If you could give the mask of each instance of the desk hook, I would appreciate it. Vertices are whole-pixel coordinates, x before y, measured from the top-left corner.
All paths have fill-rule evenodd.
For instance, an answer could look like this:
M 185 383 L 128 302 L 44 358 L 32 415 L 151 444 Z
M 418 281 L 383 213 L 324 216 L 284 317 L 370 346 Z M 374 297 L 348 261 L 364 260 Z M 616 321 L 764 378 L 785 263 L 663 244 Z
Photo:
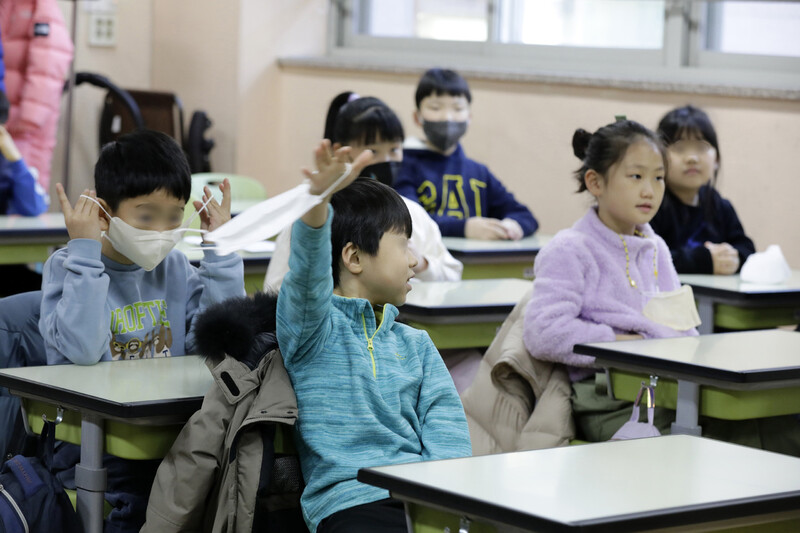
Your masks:
M 471 522 L 466 516 L 462 516 L 460 519 L 459 528 L 459 533 L 469 533 L 470 526 Z
M 42 414 L 42 418 L 46 424 L 48 422 L 52 422 L 56 425 L 60 424 L 63 420 L 64 410 L 61 406 L 58 406 L 56 412 L 56 416 L 55 420 L 52 421 L 48 420 L 47 416 L 46 414 Z

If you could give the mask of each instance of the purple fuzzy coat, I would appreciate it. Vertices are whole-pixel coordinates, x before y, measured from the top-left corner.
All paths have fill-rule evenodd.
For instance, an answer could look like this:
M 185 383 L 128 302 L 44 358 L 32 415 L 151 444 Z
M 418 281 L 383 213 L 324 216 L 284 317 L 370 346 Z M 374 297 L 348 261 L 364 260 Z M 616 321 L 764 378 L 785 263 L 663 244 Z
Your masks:
M 571 228 L 561 231 L 537 255 L 534 266 L 535 277 L 533 295 L 526 309 L 524 335 L 525 346 L 534 358 L 569 365 L 571 380 L 576 381 L 593 373 L 594 357 L 575 354 L 572 347 L 578 343 L 613 341 L 616 334 L 638 333 L 645 338 L 663 338 L 698 334 L 695 329 L 680 332 L 654 322 L 643 316 L 642 311 L 648 299 L 646 293 L 655 292 L 654 253 L 657 249 L 658 289 L 663 292 L 679 288 L 680 284 L 667 247 L 662 239 L 654 233 L 648 223 L 636 228 L 647 237 L 625 236 L 630 258 L 629 272 L 639 289 L 631 287 L 627 277 L 625 253 L 620 236 L 602 223 L 594 207 Z

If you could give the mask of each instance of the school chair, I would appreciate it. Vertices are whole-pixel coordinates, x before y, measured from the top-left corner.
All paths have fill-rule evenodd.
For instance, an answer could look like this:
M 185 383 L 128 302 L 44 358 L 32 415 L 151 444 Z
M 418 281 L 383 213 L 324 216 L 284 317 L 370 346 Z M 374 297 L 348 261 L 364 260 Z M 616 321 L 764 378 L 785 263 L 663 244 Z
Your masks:
M 203 187 L 208 186 L 211 190 L 213 195 L 217 201 L 221 201 L 222 195 L 218 187 L 226 177 L 231 184 L 232 206 L 232 214 L 234 215 L 253 204 L 267 199 L 267 193 L 263 184 L 254 178 L 241 175 L 217 172 L 197 173 L 192 175 L 192 186 L 191 195 L 185 211 L 184 222 L 196 212 L 191 201 L 203 199 Z M 200 228 L 199 218 L 195 218 L 190 227 Z
M 42 292 L 38 290 L 14 295 L 0 299 L 0 368 L 46 365 L 46 358 L 43 340 L 39 332 L 38 325 Z M 0 388 L 0 461 L 5 460 L 7 454 L 25 453 L 26 441 L 19 398 L 10 395 L 5 388 Z

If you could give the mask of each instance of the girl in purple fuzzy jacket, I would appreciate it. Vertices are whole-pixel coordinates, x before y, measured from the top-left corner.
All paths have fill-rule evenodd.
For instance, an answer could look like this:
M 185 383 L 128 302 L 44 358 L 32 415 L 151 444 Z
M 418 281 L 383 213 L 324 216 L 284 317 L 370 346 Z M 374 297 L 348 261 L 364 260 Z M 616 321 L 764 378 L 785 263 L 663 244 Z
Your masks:
M 612 399 L 607 395 L 604 372 L 597 372 L 593 357 L 574 354 L 573 346 L 579 343 L 695 335 L 699 321 L 689 287 L 681 288 L 668 247 L 649 225 L 665 194 L 666 151 L 655 134 L 636 122 L 618 121 L 591 134 L 579 128 L 573 136 L 573 149 L 583 166 L 575 173 L 580 191 L 589 190 L 597 202 L 572 228 L 562 231 L 536 256 L 532 297 L 526 309 L 523 335 L 525 346 L 533 357 L 566 365 L 572 382 L 572 405 L 578 439 L 591 441 L 608 440 L 630 416 L 631 403 Z M 704 436 L 792 455 L 800 456 L 800 422 L 793 415 L 731 421 L 699 417 Z M 654 424 L 665 434 L 674 418 L 674 411 L 658 408 Z M 671 296 L 681 304 L 675 312 L 665 312 L 673 306 L 658 307 Z
M 524 342 L 532 357 L 567 365 L 573 386 L 572 400 L 578 438 L 591 441 L 607 440 L 630 417 L 630 403 L 609 399 L 602 383 L 605 376 L 594 367 L 594 357 L 574 354 L 573 346 L 578 343 L 697 335 L 693 319 L 697 311 L 687 306 L 685 316 L 665 316 L 646 307 L 655 293 L 664 294 L 681 288 L 669 250 L 662 239 L 651 230 L 649 222 L 658 210 L 665 192 L 666 151 L 654 133 L 636 122 L 623 120 L 601 128 L 593 134 L 579 128 L 573 136 L 573 150 L 583 164 L 575 174 L 580 192 L 588 190 L 597 202 L 572 228 L 561 231 L 537 256 L 534 267 L 535 277 L 533 295 L 526 309 Z M 655 423 L 661 428 L 668 427 L 670 413 L 659 413 Z

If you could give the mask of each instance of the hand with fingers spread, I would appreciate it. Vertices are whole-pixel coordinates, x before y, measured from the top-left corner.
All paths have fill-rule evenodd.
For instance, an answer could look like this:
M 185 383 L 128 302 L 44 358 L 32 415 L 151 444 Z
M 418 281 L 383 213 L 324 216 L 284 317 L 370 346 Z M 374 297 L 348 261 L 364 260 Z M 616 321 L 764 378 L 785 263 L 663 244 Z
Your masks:
M 740 263 L 738 251 L 734 247 L 728 243 L 716 243 L 706 242 L 704 244 L 711 254 L 713 269 L 713 273 L 717 275 L 728 275 L 735 274 L 738 270 Z
M 464 232 L 466 238 L 485 240 L 505 240 L 509 238 L 507 231 L 500 220 L 492 218 L 478 217 L 470 217 L 466 222 Z
M 102 242 L 101 232 L 108 229 L 108 222 L 104 217 L 97 203 L 81 196 L 73 207 L 67 197 L 62 184 L 56 183 L 56 189 L 70 239 L 77 239 L 81 238 L 92 239 Z M 94 190 L 85 189 L 82 194 L 91 198 L 98 199 Z
M 358 177 L 362 169 L 371 162 L 373 155 L 370 150 L 365 150 L 353 161 L 350 155 L 350 147 L 342 147 L 333 152 L 329 139 L 324 139 L 314 151 L 316 170 L 312 171 L 304 168 L 303 172 L 310 182 L 310 193 L 318 195 L 323 193 L 340 178 L 346 170 L 346 163 L 351 163 L 352 167 L 348 176 L 319 204 L 306 213 L 300 220 L 311 227 L 321 227 L 327 218 L 327 207 L 331 195 L 337 191 L 345 188 Z
M 228 177 L 218 186 L 223 196 L 221 204 L 214 198 L 210 189 L 207 185 L 203 188 L 204 193 L 201 201 L 195 200 L 193 204 L 201 220 L 201 229 L 211 231 L 215 230 L 231 219 L 231 205 L 232 201 L 231 192 L 231 187 Z M 205 203 L 205 209 L 200 210 Z

